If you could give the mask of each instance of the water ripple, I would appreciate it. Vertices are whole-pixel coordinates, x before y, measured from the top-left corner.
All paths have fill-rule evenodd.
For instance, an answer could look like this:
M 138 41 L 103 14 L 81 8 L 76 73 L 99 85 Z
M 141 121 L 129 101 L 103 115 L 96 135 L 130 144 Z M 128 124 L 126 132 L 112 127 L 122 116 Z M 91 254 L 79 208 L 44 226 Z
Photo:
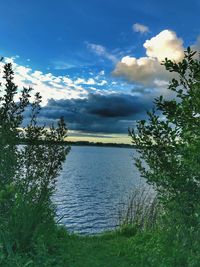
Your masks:
M 61 173 L 57 182 L 56 192 L 53 199 L 57 207 L 57 214 L 58 218 L 63 217 L 60 222 L 67 227 L 70 232 L 76 232 L 82 234 L 96 234 L 106 230 L 110 230 L 116 227 L 118 223 L 118 212 L 119 206 L 127 197 L 131 192 L 135 185 L 141 182 L 138 172 L 133 164 L 132 157 L 135 152 L 131 149 L 121 148 L 86 147 L 73 147 L 65 162 Z

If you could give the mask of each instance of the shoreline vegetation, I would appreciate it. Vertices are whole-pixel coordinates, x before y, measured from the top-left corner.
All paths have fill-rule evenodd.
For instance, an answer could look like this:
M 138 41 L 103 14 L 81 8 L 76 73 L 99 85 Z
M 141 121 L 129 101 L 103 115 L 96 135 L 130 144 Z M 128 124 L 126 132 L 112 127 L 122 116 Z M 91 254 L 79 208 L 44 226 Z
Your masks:
M 56 179 L 70 150 L 69 143 L 64 141 L 67 136 L 67 129 L 64 118 L 60 118 L 56 126 L 52 125 L 48 130 L 43 127 L 37 125 L 37 118 L 40 110 L 41 96 L 36 92 L 34 101 L 30 103 L 31 88 L 23 88 L 18 103 L 14 99 L 18 91 L 13 81 L 12 63 L 6 63 L 4 67 L 4 93 L 0 98 L 0 228 L 0 267 L 151 267 L 199 267 L 200 255 L 200 152 L 200 60 L 196 59 L 195 53 L 188 48 L 182 61 L 178 63 L 165 59 L 164 65 L 167 70 L 176 74 L 180 78 L 171 80 L 168 88 L 176 94 L 175 98 L 171 100 L 166 99 L 162 96 L 155 100 L 155 109 L 147 113 L 149 119 L 138 121 L 136 128 L 129 132 L 140 156 L 134 161 L 141 174 L 156 191 L 156 197 L 150 200 L 144 191 L 133 193 L 129 202 L 122 212 L 121 224 L 116 230 L 94 236 L 87 236 L 83 237 L 73 234 L 69 234 L 65 228 L 56 222 L 56 210 L 51 198 L 55 191 Z M 25 130 L 26 141 L 20 137 L 18 130 L 23 123 L 23 114 L 26 109 L 30 109 L 30 120 Z M 84 142 L 79 142 L 75 145 L 117 146 L 120 144 L 108 144 Z M 19 149 L 18 144 L 27 144 Z
M 34 143 L 40 145 L 43 145 L 54 144 L 70 146 L 88 146 L 105 147 L 111 147 L 128 148 L 137 148 L 137 146 L 129 144 L 117 143 L 108 143 L 98 142 L 80 141 L 64 141 L 60 142 L 60 141 L 57 142 L 41 140 L 38 140 Z M 25 140 L 21 139 L 17 141 L 17 145 L 18 144 L 24 145 L 29 144 L 29 141 L 24 139 Z

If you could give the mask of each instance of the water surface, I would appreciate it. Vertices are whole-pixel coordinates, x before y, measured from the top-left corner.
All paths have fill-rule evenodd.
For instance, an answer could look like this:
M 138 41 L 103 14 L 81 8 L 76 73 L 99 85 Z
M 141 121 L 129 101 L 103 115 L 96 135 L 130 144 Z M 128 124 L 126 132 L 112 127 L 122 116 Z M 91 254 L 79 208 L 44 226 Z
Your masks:
M 63 169 L 58 179 L 57 188 L 54 199 L 57 205 L 57 213 L 59 218 L 64 216 L 61 221 L 67 227 L 70 232 L 77 232 L 81 234 L 93 234 L 112 229 L 118 224 L 118 213 L 120 204 L 129 196 L 133 188 L 138 185 L 141 181 L 139 174 L 133 162 L 133 157 L 135 153 L 134 149 L 125 148 L 78 146 L 73 146 L 67 157 L 66 161 L 64 162 Z

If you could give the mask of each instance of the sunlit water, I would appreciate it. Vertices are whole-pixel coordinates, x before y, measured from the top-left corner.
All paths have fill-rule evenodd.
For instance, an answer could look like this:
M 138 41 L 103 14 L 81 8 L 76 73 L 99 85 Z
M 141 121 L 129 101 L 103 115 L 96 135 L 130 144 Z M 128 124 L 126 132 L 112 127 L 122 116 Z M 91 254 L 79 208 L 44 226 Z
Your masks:
M 63 166 L 63 170 L 58 179 L 56 192 L 54 198 L 54 200 L 57 205 L 57 212 L 58 218 L 64 217 L 59 221 L 65 225 L 70 232 L 74 232 L 82 234 L 93 234 L 112 229 L 116 227 L 118 223 L 120 203 L 123 203 L 131 193 L 134 187 L 141 183 L 138 172 L 133 162 L 133 157 L 136 152 L 132 149 L 126 148 L 92 147 L 81 146 L 79 147 L 73 146 Z

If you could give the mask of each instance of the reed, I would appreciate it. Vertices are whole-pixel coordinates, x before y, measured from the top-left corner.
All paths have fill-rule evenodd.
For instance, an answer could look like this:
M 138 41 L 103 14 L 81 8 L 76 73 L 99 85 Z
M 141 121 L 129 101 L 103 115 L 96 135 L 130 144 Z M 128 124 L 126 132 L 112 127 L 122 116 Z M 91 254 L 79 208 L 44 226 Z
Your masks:
M 159 206 L 158 200 L 155 193 L 151 188 L 147 188 L 143 186 L 139 186 L 139 187 L 134 188 L 130 196 L 129 197 L 123 204 L 119 209 L 119 221 L 120 229 L 124 229 L 123 230 L 128 228 L 136 231 L 140 230 L 141 231 L 147 229 L 151 229 L 155 227 L 157 222 L 160 207 Z

